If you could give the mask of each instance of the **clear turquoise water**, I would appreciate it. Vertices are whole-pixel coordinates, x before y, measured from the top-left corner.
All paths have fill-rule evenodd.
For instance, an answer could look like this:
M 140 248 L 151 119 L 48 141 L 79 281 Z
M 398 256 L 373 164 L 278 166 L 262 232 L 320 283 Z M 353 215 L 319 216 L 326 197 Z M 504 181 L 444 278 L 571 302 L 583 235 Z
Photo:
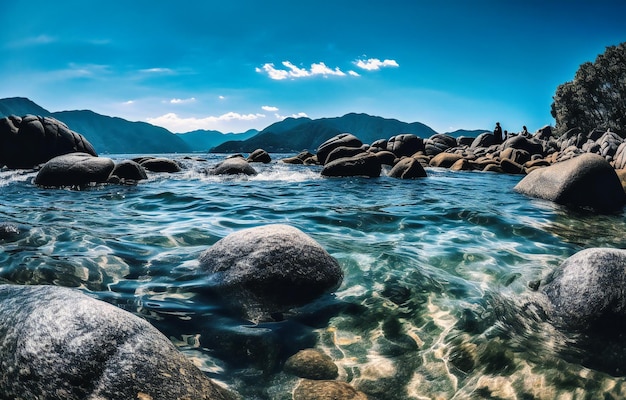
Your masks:
M 207 177 L 199 171 L 218 162 L 223 156 L 211 155 L 204 161 L 183 160 L 188 169 L 178 174 L 150 174 L 150 179 L 135 186 L 101 186 L 79 191 L 33 187 L 34 172 L 0 171 L 0 222 L 18 223 L 22 230 L 17 237 L 0 241 L 0 277 L 11 283 L 73 286 L 148 319 L 211 377 L 237 390 L 248 399 L 289 399 L 296 380 L 280 371 L 285 358 L 302 348 L 315 347 L 332 356 L 340 370 L 340 377 L 376 399 L 483 398 L 618 398 L 625 394 L 624 380 L 588 366 L 582 358 L 564 356 L 562 342 L 568 338 L 527 316 L 523 298 L 533 295 L 527 283 L 541 278 L 575 252 L 591 246 L 626 247 L 626 219 L 624 214 L 601 216 L 572 212 L 545 201 L 529 199 L 512 191 L 520 176 L 428 169 L 428 178 L 408 181 L 386 178 L 321 178 L 319 168 L 276 163 L 255 166 L 260 175 L 250 178 Z M 338 260 L 346 275 L 337 293 L 286 315 L 284 321 L 255 325 L 232 316 L 202 290 L 207 280 L 194 273 L 199 255 L 216 241 L 240 229 L 274 223 L 288 223 L 308 233 Z

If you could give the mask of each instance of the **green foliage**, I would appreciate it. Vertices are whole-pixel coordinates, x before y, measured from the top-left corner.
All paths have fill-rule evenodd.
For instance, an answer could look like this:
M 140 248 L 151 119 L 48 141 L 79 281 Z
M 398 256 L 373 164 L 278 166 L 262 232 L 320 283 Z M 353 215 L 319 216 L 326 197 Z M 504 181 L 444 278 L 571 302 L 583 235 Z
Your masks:
M 584 132 L 588 132 L 596 128 L 609 129 L 623 137 L 626 136 L 626 41 L 616 46 L 607 47 L 605 52 L 597 57 L 594 63 L 586 62 L 581 65 L 575 75 L 574 79 L 559 86 L 553 99 L 551 112 L 556 121 L 556 128 L 557 134 L 561 134 L 573 128 L 580 128 Z

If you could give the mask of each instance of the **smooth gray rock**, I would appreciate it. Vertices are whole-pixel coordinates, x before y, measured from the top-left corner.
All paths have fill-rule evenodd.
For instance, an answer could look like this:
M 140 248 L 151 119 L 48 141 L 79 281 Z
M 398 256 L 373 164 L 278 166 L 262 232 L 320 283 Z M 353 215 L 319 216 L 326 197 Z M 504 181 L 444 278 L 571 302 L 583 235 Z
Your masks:
M 243 158 L 239 157 L 232 157 L 234 158 L 229 158 L 223 161 L 213 168 L 206 171 L 210 175 L 241 175 L 239 174 L 248 175 L 257 175 L 257 171 Z
M 174 347 L 170 341 L 146 321 L 116 307 L 89 297 L 76 290 L 54 286 L 34 286 L 0 285 L 0 397 L 6 399 L 111 399 L 194 399 L 217 400 L 234 399 L 234 395 L 212 382 Z
M 518 192 L 533 197 L 549 200 L 564 205 L 591 209 L 601 212 L 612 212 L 622 209 L 626 201 L 626 194 L 615 171 L 603 157 L 595 154 L 583 154 L 577 157 L 543 168 L 534 170 L 518 183 L 514 189 Z
M 46 162 L 54 157 L 68 153 L 79 152 L 97 156 L 95 149 L 83 136 L 71 130 L 63 123 L 53 118 L 29 115 L 23 117 L 11 116 L 0 119 L 0 166 L 5 165 L 11 169 L 29 169 Z
M 372 153 L 362 153 L 353 157 L 341 158 L 326 164 L 322 170 L 321 175 L 329 177 L 349 177 L 354 176 L 375 177 L 379 177 L 382 169 L 381 160 Z
M 304 305 L 324 294 L 334 290 L 342 283 L 343 273 L 337 261 L 313 239 L 298 229 L 288 225 L 276 224 L 247 229 L 233 233 L 220 240 L 203 253 L 199 259 L 200 269 L 210 274 L 213 289 L 247 318 L 254 321 L 265 319 L 272 313 L 285 311 L 295 306 Z
M 271 162 L 271 157 L 268 152 L 262 149 L 257 149 L 248 156 L 247 161 L 250 162 L 257 162 L 264 163 L 266 164 Z
M 387 150 L 395 154 L 397 158 L 405 156 L 409 157 L 420 151 L 424 151 L 424 142 L 422 138 L 420 138 L 414 134 L 401 134 L 393 137 L 388 140 L 386 150 Z
M 179 164 L 175 161 L 170 159 L 159 157 L 149 157 L 140 161 L 139 164 L 145 169 L 152 172 L 160 172 L 171 173 L 180 172 L 181 168 Z
M 552 315 L 558 325 L 567 329 L 578 331 L 586 331 L 596 328 L 600 325 L 605 329 L 613 325 L 617 330 L 626 325 L 626 263 L 626 250 L 609 248 L 589 248 L 581 251 L 568 258 L 554 271 L 546 278 L 541 290 L 546 294 L 552 305 Z
M 360 155 L 367 152 L 361 148 L 349 147 L 341 146 L 332 150 L 328 155 L 326 159 L 326 164 L 330 163 L 336 160 L 343 158 L 348 158 Z
M 114 168 L 109 177 L 116 177 L 119 181 L 124 182 L 129 180 L 134 181 L 144 180 L 148 178 L 145 169 L 138 163 L 131 160 L 124 160 L 117 163 Z
M 84 153 L 71 153 L 55 157 L 50 160 L 44 165 L 35 178 L 34 183 L 38 185 L 47 187 L 78 186 L 86 185 L 92 183 L 103 183 L 107 181 L 115 166 L 114 162 L 110 158 L 97 157 Z

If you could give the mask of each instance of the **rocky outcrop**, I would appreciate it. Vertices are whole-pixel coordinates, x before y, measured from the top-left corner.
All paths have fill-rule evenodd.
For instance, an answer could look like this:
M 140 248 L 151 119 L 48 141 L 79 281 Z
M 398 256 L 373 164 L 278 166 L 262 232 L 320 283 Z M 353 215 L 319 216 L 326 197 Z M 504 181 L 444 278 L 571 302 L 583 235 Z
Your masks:
M 159 157 L 146 157 L 135 161 L 139 163 L 145 170 L 153 172 L 173 173 L 178 172 L 182 170 L 179 164 L 175 161 L 167 158 Z
M 63 123 L 53 118 L 29 115 L 24 117 L 11 116 L 0 119 L 0 166 L 4 165 L 11 169 L 29 169 L 46 162 L 57 156 L 75 152 L 81 152 L 96 156 L 96 152 L 92 145 L 81 135 L 71 130 Z
M 145 169 L 141 165 L 134 161 L 130 160 L 124 160 L 117 163 L 114 168 L 109 177 L 108 182 L 111 183 L 126 183 L 135 182 L 147 179 L 147 175 Z
M 420 138 L 413 134 L 401 134 L 393 137 L 388 140 L 386 146 L 386 150 L 391 152 L 395 154 L 397 158 L 405 156 L 411 156 L 420 151 L 424 151 L 424 141 Z
M 616 172 L 603 157 L 595 154 L 583 154 L 573 159 L 552 165 L 548 167 L 535 170 L 522 179 L 515 187 L 516 191 L 529 196 L 552 201 L 564 205 L 591 209 L 603 212 L 610 212 L 622 209 L 626 201 L 626 196 Z
M 257 171 L 242 157 L 231 157 L 233 158 L 228 158 L 220 163 L 216 166 L 210 169 L 206 170 L 206 173 L 210 175 L 257 175 Z
M 236 232 L 220 240 L 203 253 L 199 258 L 200 270 L 208 273 L 215 291 L 237 307 L 246 318 L 255 321 L 269 319 L 270 314 L 285 311 L 295 306 L 301 306 L 337 288 L 343 280 L 343 273 L 337 261 L 316 242 L 301 231 L 288 225 L 276 224 L 247 229 Z
M 336 136 L 326 141 L 319 146 L 316 153 L 318 161 L 321 165 L 325 165 L 328 156 L 335 148 L 340 147 L 345 147 L 360 148 L 363 144 L 357 137 L 351 134 L 345 133 Z
M 84 153 L 71 153 L 55 157 L 48 161 L 41 169 L 35 178 L 34 183 L 41 186 L 48 187 L 77 186 L 87 185 L 93 183 L 106 183 L 115 166 L 114 162 L 110 158 L 97 157 Z
M 171 399 L 189 398 L 211 400 L 235 399 L 234 395 L 211 381 L 175 348 L 170 341 L 146 321 L 109 304 L 94 299 L 75 290 L 53 286 L 22 286 L 5 284 L 0 286 L 0 367 L 0 392 L 3 398 L 28 399 Z
M 321 173 L 323 176 L 332 177 L 349 177 L 353 176 L 374 177 L 379 177 L 382 170 L 381 162 L 375 154 L 371 153 L 361 153 L 353 157 L 350 157 L 337 159 L 325 165 Z

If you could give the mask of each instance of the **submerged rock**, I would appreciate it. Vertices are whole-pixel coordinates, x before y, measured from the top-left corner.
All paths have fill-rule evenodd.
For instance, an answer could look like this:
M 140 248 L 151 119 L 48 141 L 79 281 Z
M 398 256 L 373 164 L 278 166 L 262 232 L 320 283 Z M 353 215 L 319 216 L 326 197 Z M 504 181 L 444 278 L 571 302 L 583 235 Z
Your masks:
M 89 297 L 75 290 L 53 286 L 34 286 L 0 285 L 0 365 L 0 392 L 3 398 L 28 399 L 175 399 L 187 398 L 211 400 L 235 399 L 234 395 L 212 382 L 174 347 L 170 341 L 146 321 L 116 307 Z
M 601 328 L 622 330 L 626 325 L 626 297 L 623 292 L 626 285 L 626 250 L 607 248 L 590 248 L 579 252 L 564 261 L 559 268 L 552 272 L 546 279 L 541 290 L 548 298 L 552 305 L 552 314 L 558 325 L 570 330 L 585 331 Z
M 121 182 L 136 181 L 143 180 L 147 179 L 147 175 L 145 169 L 141 165 L 134 161 L 130 160 L 123 160 L 115 165 L 115 166 L 109 177 L 109 181 L 113 180 Z
M 53 118 L 29 115 L 24 117 L 11 116 L 0 119 L 0 166 L 5 165 L 11 169 L 28 169 L 44 163 L 57 156 L 69 153 L 79 152 L 97 156 L 95 149 L 82 135 L 71 130 L 63 123 Z
M 333 399 L 350 400 L 368 400 L 368 397 L 364 393 L 357 390 L 345 382 L 329 381 L 319 381 L 302 379 L 293 392 L 293 400 L 329 400 Z
M 155 172 L 159 172 L 172 173 L 181 171 L 180 165 L 175 161 L 170 159 L 159 157 L 147 157 L 137 162 L 148 171 Z
M 257 149 L 248 156 L 247 161 L 250 162 L 255 162 L 264 163 L 266 164 L 271 162 L 271 157 L 268 152 L 262 149 Z
M 300 351 L 285 361 L 284 371 L 302 378 L 317 380 L 331 380 L 337 378 L 338 374 L 338 367 L 329 356 L 319 350 L 311 349 L 306 349 Z
M 233 306 L 237 307 L 249 319 L 255 321 L 265 319 L 272 313 L 285 311 L 292 307 L 306 304 L 324 294 L 334 290 L 342 283 L 343 273 L 337 261 L 313 239 L 301 231 L 288 225 L 276 224 L 247 229 L 236 232 L 220 240 L 203 253 L 199 259 L 200 269 L 209 273 L 214 290 Z
M 529 196 L 552 201 L 562 205 L 593 209 L 597 211 L 610 212 L 622 209 L 626 201 L 626 196 L 616 172 L 604 158 L 595 154 L 584 154 L 569 160 L 561 162 L 544 168 L 534 170 L 530 173 L 515 186 L 516 191 Z
M 84 153 L 72 153 L 64 155 L 57 156 L 46 163 L 38 173 L 33 182 L 37 185 L 49 187 L 78 186 L 86 185 L 92 183 L 102 183 L 107 182 L 109 177 L 115 166 L 114 162 L 110 158 L 97 157 Z

